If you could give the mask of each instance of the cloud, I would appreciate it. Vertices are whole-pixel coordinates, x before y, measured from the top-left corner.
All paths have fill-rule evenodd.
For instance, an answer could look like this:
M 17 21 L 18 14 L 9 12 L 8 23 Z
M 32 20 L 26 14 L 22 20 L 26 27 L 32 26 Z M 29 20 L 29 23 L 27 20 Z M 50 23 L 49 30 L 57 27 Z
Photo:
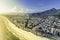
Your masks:
M 27 13 L 26 9 L 19 7 L 15 6 L 9 11 L 12 12 L 18 12 L 23 13 Z
M 16 12 L 25 13 L 29 13 L 36 12 L 36 10 L 35 9 L 31 9 L 25 8 L 15 6 L 9 11 L 12 12 Z

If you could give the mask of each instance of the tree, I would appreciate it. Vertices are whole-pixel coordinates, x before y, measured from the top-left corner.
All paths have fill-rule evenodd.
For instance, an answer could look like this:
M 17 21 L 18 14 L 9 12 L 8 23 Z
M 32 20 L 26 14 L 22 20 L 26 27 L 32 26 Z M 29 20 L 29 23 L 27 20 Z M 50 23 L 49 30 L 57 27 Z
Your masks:
M 28 27 L 28 22 L 29 24 L 30 16 L 27 20 L 26 18 L 27 21 L 25 23 L 25 28 Z

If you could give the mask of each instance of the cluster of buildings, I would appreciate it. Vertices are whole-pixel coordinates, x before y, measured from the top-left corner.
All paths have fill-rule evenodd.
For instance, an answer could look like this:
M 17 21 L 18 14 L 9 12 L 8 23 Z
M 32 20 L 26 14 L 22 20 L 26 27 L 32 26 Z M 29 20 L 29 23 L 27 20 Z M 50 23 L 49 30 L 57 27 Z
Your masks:
M 54 36 L 60 36 L 60 28 L 59 30 L 60 26 L 60 19 L 58 17 L 50 16 L 45 17 L 47 18 L 41 17 L 43 18 L 31 18 L 31 20 L 28 26 L 28 27 L 32 27 L 33 30 L 38 32 L 41 33 L 48 34 Z
M 27 28 L 29 28 L 38 33 L 47 34 L 54 36 L 60 36 L 60 19 L 58 17 L 52 16 L 45 16 L 43 17 L 38 17 L 40 18 L 35 17 L 31 17 L 29 20 Z M 18 24 L 19 28 L 21 26 L 25 26 L 26 21 L 27 19 L 23 17 L 24 18 L 20 17 L 22 18 L 19 17 L 18 19 L 18 17 L 12 20 L 14 20 L 14 24 L 15 22 L 17 26 Z

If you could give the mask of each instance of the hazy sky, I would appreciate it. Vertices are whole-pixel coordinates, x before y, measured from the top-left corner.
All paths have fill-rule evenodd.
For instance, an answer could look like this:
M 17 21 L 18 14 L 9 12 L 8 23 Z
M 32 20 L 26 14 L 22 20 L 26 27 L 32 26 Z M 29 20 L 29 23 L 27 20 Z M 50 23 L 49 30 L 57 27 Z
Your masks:
M 53 8 L 55 8 L 60 9 L 60 0 L 0 0 L 0 12 L 6 11 L 5 12 L 9 11 L 13 11 L 26 12 L 34 12 L 47 10 Z

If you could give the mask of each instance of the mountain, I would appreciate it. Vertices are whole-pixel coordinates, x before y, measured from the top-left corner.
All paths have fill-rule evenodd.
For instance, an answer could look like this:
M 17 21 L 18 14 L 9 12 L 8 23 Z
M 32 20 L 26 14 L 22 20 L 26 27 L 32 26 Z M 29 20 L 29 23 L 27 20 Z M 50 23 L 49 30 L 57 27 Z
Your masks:
M 37 17 L 47 15 L 53 15 L 57 13 L 59 10 L 60 12 L 60 10 L 53 8 L 52 9 L 41 12 L 40 12 L 29 14 L 31 16 Z

